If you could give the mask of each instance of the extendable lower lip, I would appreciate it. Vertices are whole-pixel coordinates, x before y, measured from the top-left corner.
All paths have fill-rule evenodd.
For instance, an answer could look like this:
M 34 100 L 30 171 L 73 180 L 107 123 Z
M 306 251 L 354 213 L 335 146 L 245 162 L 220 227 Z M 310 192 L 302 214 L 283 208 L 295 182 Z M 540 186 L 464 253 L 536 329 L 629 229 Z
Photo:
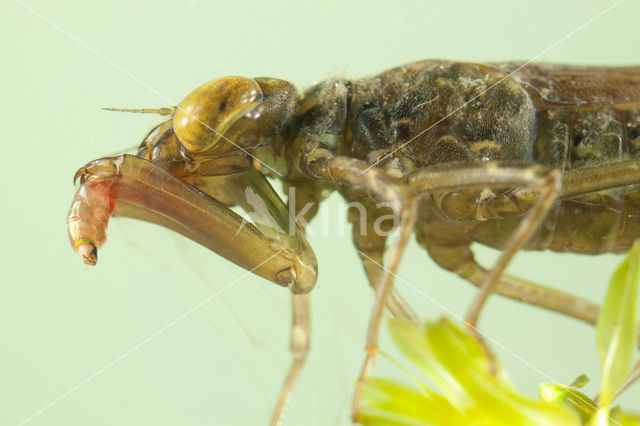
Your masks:
M 98 190 L 93 185 L 110 182 L 115 203 L 112 215 L 134 218 L 161 225 L 199 243 L 236 264 L 270 281 L 299 291 L 301 287 L 295 282 L 282 282 L 281 270 L 305 270 L 310 266 L 294 264 L 300 260 L 284 247 L 279 247 L 270 240 L 266 239 L 257 227 L 243 221 L 241 217 L 213 198 L 144 159 L 128 155 L 93 161 L 81 170 L 80 175 L 87 175 L 78 191 L 88 193 Z M 78 220 L 68 227 L 72 242 L 92 241 L 93 235 L 83 235 L 88 229 L 94 230 L 96 226 L 78 226 Z M 94 253 L 93 259 L 97 260 L 95 252 L 80 244 L 74 244 L 86 263 L 88 254 Z M 87 201 L 75 200 L 78 209 L 91 209 Z M 79 225 L 88 225 L 81 220 Z M 307 272 L 305 279 L 311 278 Z M 106 222 L 102 231 L 106 230 Z

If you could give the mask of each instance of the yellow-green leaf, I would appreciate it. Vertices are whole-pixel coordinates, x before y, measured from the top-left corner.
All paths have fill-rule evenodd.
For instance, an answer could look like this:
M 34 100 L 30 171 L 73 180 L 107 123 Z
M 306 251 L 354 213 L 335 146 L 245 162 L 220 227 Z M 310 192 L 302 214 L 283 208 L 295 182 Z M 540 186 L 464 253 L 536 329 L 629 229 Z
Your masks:
M 390 333 L 394 342 L 404 355 L 423 371 L 447 397 L 451 397 L 456 400 L 451 402 L 457 405 L 466 403 L 458 398 L 466 397 L 460 385 L 444 367 L 440 364 L 432 353 L 431 349 L 421 329 L 414 326 L 409 322 L 397 319 L 391 319 L 388 324 Z
M 365 405 L 361 407 L 359 419 L 360 423 L 371 426 L 378 425 L 413 425 L 436 424 L 450 424 L 463 425 L 468 424 L 461 414 L 445 398 L 435 392 L 427 391 L 421 393 L 410 389 L 408 385 L 386 379 L 372 378 L 369 382 L 364 395 Z
M 498 376 L 492 375 L 488 360 L 478 342 L 460 328 L 444 318 L 437 323 L 429 323 L 421 330 L 405 321 L 395 320 L 390 321 L 391 335 L 402 352 L 423 371 L 442 393 L 443 398 L 428 389 L 426 384 L 419 385 L 421 392 L 404 388 L 395 382 L 383 381 L 372 381 L 367 388 L 361 421 L 367 425 L 422 424 L 447 425 L 453 424 L 530 425 L 576 425 L 581 424 L 574 410 L 555 402 L 536 401 L 519 394 L 497 364 Z M 434 411 L 444 410 L 446 416 L 436 418 Z M 430 407 L 424 411 L 417 407 Z
M 614 421 L 610 423 L 612 423 L 616 426 L 640 426 L 640 416 L 636 415 L 628 415 L 622 412 L 621 407 L 615 407 L 609 412 L 610 418 Z
M 623 262 L 614 274 L 610 282 L 606 297 L 597 323 L 597 345 L 602 367 L 602 380 L 600 398 L 602 410 L 606 411 L 612 402 L 616 392 L 624 382 L 630 369 L 634 351 L 636 339 L 637 298 L 638 288 L 638 270 L 640 259 L 640 243 L 636 241 Z
M 553 383 L 542 383 L 539 387 L 539 393 L 540 397 L 543 401 L 554 402 L 564 402 L 568 393 L 568 390 L 566 386 L 560 385 Z

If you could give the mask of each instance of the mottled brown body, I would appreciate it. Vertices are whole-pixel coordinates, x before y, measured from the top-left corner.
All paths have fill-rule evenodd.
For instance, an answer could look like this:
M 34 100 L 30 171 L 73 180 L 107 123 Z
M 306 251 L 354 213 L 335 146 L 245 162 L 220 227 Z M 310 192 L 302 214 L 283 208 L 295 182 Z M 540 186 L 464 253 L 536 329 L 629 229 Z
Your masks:
M 425 167 L 452 162 L 467 163 L 491 161 L 548 165 L 563 171 L 640 158 L 640 68 L 597 68 L 548 65 L 529 65 L 518 71 L 519 64 L 487 65 L 441 61 L 425 61 L 400 67 L 375 76 L 351 82 L 327 82 L 325 86 L 345 85 L 349 89 L 346 98 L 348 112 L 344 129 L 345 140 L 336 149 L 341 154 L 372 162 L 393 150 L 398 150 L 378 165 L 406 175 Z M 440 263 L 458 263 L 438 253 L 460 251 L 474 241 L 500 249 L 532 202 L 532 192 L 524 190 L 501 190 L 492 190 L 437 194 L 424 198 L 416 229 L 420 242 L 428 248 Z M 596 253 L 625 251 L 640 234 L 640 191 L 637 185 L 581 195 L 557 201 L 543 225 L 529 241 L 527 249 Z M 361 200 L 365 195 L 356 190 L 342 188 L 349 201 Z M 324 94 L 324 101 L 335 104 L 335 88 L 330 95 Z
M 640 68 L 589 68 L 536 65 L 524 68 L 513 76 L 527 91 L 536 107 L 537 131 L 533 160 L 538 163 L 553 166 L 565 172 L 569 170 L 640 158 Z M 640 234 L 640 187 L 630 186 L 570 198 L 558 201 L 545 222 L 544 226 L 530 242 L 530 247 L 541 250 L 569 251 L 581 253 L 597 253 L 626 251 Z M 502 65 L 501 69 L 510 72 L 516 65 Z
M 221 193 L 219 181 L 209 177 L 243 172 L 254 167 L 250 152 L 272 168 L 261 168 L 262 173 L 282 179 L 287 187 L 295 187 L 297 209 L 312 201 L 312 207 L 304 213 L 307 221 L 315 215 L 323 189 L 335 187 L 351 202 L 358 202 L 367 207 L 368 226 L 390 209 L 376 209 L 377 196 L 359 186 L 320 182 L 298 167 L 303 144 L 316 139 L 319 147 L 343 156 L 359 159 L 400 179 L 417 171 L 444 164 L 477 164 L 489 161 L 518 164 L 541 164 L 564 172 L 640 158 L 640 67 L 591 67 L 511 63 L 491 65 L 434 60 L 427 60 L 395 68 L 377 75 L 356 80 L 327 80 L 312 87 L 297 101 L 294 87 L 285 81 L 267 78 L 235 79 L 232 85 L 212 83 L 217 104 L 203 120 L 249 152 L 239 152 L 236 145 L 221 141 L 190 153 L 175 135 L 175 118 L 153 130 L 138 153 L 227 204 L 233 204 Z M 415 231 L 418 239 L 438 264 L 471 279 L 479 270 L 468 247 L 475 241 L 501 250 L 536 196 L 532 189 L 489 187 L 484 189 L 429 193 L 421 198 Z M 635 185 L 577 195 L 557 200 L 545 220 L 528 241 L 526 249 L 597 254 L 627 250 L 640 233 L 640 188 Z M 353 232 L 359 249 L 376 245 L 383 251 L 384 240 L 357 227 Z M 201 141 L 211 131 L 201 124 L 192 140 Z M 210 89 L 193 102 L 196 106 L 213 98 Z M 350 220 L 359 226 L 361 219 L 357 212 L 351 212 Z

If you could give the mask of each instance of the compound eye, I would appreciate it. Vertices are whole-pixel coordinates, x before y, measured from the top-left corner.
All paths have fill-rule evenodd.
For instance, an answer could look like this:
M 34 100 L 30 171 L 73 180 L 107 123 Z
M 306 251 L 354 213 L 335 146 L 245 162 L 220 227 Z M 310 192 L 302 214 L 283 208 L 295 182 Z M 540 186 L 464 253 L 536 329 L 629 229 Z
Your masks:
M 262 99 L 263 95 L 259 85 L 255 80 L 242 77 L 226 77 L 209 82 L 199 87 L 189 94 L 178 107 L 173 119 L 173 126 L 175 134 L 186 149 L 193 153 L 203 152 L 213 147 L 232 124 L 245 114 L 257 106 Z

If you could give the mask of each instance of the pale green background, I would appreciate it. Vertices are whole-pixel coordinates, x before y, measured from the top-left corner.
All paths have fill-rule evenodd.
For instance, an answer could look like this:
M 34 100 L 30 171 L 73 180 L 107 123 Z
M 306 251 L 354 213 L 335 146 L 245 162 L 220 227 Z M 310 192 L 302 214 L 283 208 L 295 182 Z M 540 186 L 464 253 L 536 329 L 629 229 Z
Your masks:
M 0 425 L 19 424 L 70 390 L 74 390 L 34 418 L 29 425 L 265 425 L 290 358 L 288 351 L 289 297 L 285 290 L 249 275 L 228 290 L 114 364 L 109 364 L 218 290 L 243 275 L 244 271 L 170 232 L 131 220 L 114 220 L 98 266 L 87 271 L 69 247 L 65 232 L 65 215 L 74 191 L 71 179 L 75 170 L 87 161 L 135 146 L 159 117 L 102 112 L 101 106 L 156 107 L 173 105 L 200 83 L 225 75 L 274 76 L 289 79 L 301 87 L 331 76 L 361 77 L 399 64 L 430 57 L 488 61 L 532 58 L 598 14 L 613 1 L 473 1 L 319 2 L 308 6 L 298 1 L 203 2 L 81 1 L 6 0 L 0 8 L 2 116 L 2 225 L 0 308 Z M 372 297 L 347 234 L 339 230 L 345 223 L 335 196 L 321 217 L 329 221 L 330 233 L 310 238 L 321 265 L 320 279 L 313 295 L 312 351 L 284 423 L 288 425 L 347 425 L 348 402 L 363 354 L 364 332 Z M 494 297 L 481 321 L 482 330 L 522 359 L 495 349 L 519 388 L 534 396 L 539 382 L 554 380 L 567 383 L 583 371 L 594 379 L 587 392 L 594 394 L 600 374 L 591 326 Z M 544 54 L 540 60 L 592 64 L 640 63 L 640 2 L 628 0 Z M 619 259 L 613 256 L 589 257 L 547 254 L 520 254 L 511 272 L 601 301 L 608 277 Z M 461 316 L 472 294 L 471 286 L 435 266 L 413 242 L 399 274 L 443 306 L 439 306 L 400 282 L 398 286 L 426 319 L 435 319 L 446 310 Z M 640 411 L 640 385 L 622 399 L 626 407 Z M 374 373 L 401 374 L 381 358 Z

